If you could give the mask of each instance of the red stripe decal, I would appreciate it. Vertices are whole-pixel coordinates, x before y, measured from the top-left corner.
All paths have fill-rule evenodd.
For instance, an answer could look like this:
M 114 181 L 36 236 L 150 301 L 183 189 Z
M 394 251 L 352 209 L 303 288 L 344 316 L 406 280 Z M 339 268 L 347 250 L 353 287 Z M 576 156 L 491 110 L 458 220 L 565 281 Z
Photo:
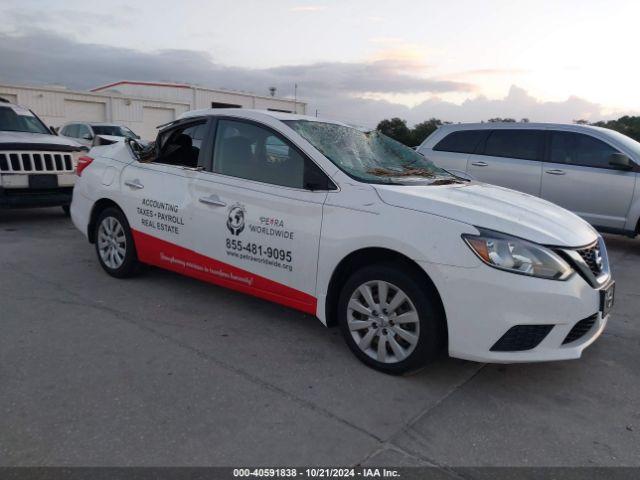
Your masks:
M 175 272 L 281 304 L 311 314 L 316 315 L 317 299 L 308 294 L 271 280 L 208 257 L 136 230 L 132 230 L 139 260 L 144 263 L 155 265 Z

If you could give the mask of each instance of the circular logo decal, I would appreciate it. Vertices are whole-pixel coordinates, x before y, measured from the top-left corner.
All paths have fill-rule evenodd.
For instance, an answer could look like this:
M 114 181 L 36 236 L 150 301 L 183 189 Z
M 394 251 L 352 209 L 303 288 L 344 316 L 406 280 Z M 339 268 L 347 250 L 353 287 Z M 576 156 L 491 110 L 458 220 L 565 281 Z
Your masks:
M 228 229 L 232 235 L 238 235 L 244 230 L 245 224 L 245 207 L 239 204 L 234 204 L 229 209 L 227 222 L 226 224 Z

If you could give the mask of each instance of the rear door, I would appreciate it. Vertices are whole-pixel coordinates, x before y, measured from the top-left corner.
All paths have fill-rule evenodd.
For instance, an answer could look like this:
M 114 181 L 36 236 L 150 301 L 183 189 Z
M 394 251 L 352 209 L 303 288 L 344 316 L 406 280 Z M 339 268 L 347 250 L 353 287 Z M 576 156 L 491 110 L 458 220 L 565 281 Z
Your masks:
M 602 140 L 583 133 L 564 131 L 550 131 L 549 136 L 549 145 L 548 162 L 543 163 L 542 190 L 541 196 L 546 199 L 576 213 L 595 226 L 623 229 L 632 199 L 637 175 L 634 171 L 621 170 L 609 165 L 609 158 L 612 153 L 618 153 L 618 149 Z
M 534 195 L 539 196 L 541 188 L 542 164 L 545 143 L 543 130 L 523 129 L 496 129 L 490 131 L 484 142 L 479 148 L 478 153 L 469 156 L 467 172 L 476 180 L 509 188 Z
M 314 191 L 304 187 L 312 172 L 316 178 L 325 174 L 319 168 L 285 137 L 265 125 L 242 120 L 221 118 L 217 122 L 214 146 L 213 165 L 209 172 L 201 172 L 193 186 L 193 222 L 200 226 L 195 245 L 210 281 L 314 314 L 316 310 L 315 287 L 323 203 L 327 195 L 326 189 Z
M 121 176 L 122 206 L 132 229 L 138 255 L 141 261 L 159 266 L 182 273 L 189 274 L 189 263 L 194 245 L 194 228 L 191 211 L 190 183 L 197 174 L 202 149 L 194 146 L 193 133 L 207 124 L 207 120 L 195 120 L 166 130 L 159 135 L 157 155 L 152 162 L 145 163 L 136 161 L 126 167 Z

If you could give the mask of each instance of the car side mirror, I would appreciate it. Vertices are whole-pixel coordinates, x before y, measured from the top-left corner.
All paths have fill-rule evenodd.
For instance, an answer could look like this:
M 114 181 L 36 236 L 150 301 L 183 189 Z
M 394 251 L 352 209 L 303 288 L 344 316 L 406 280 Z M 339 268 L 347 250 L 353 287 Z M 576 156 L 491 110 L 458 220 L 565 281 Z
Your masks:
M 624 170 L 628 170 L 632 168 L 632 165 L 629 157 L 621 153 L 612 153 L 609 158 L 609 165 L 610 165 L 616 168 Z
M 93 138 L 93 137 L 90 133 L 86 133 L 82 135 L 82 138 L 86 140 L 92 140 Z
M 57 135 L 58 135 L 56 128 L 52 126 L 49 127 L 49 128 L 52 134 Z

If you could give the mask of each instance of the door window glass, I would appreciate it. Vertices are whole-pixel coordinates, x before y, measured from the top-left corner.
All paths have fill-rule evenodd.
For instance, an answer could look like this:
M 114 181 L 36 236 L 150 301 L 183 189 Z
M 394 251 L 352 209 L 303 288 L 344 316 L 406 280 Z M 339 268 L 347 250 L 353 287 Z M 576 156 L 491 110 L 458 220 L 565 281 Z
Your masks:
M 89 135 L 91 134 L 89 128 L 86 126 L 88 125 L 80 124 L 76 126 L 78 128 L 76 136 L 77 138 L 88 139 L 84 137 Z
M 485 137 L 488 133 L 488 131 L 476 130 L 465 130 L 451 133 L 443 138 L 432 150 L 439 151 L 461 153 L 474 153 L 478 145 Z
M 223 174 L 271 184 L 295 188 L 304 188 L 305 158 L 294 148 L 280 136 L 265 128 L 252 124 L 229 120 L 219 120 L 217 128 L 214 153 L 214 172 Z
M 483 155 L 532 160 L 542 160 L 544 147 L 544 132 L 535 130 L 504 130 L 493 130 L 487 139 Z
M 78 126 L 77 124 L 73 124 L 66 127 L 65 126 L 65 131 L 64 135 L 75 138 L 79 137 L 78 136 Z
M 615 148 L 593 137 L 584 134 L 569 132 L 553 132 L 551 137 L 550 154 L 550 161 L 553 163 L 558 163 L 605 168 L 609 168 L 609 159 L 610 155 L 617 152 Z
M 197 123 L 192 123 L 161 133 L 158 143 L 158 155 L 154 162 L 159 163 L 194 168 L 198 166 L 198 160 L 203 138 L 206 133 L 206 122 L 199 122 Z
M 191 126 L 185 129 L 183 133 L 187 135 L 192 138 L 192 142 L 193 146 L 199 150 L 201 149 L 207 129 L 206 123 L 202 123 L 195 125 Z

